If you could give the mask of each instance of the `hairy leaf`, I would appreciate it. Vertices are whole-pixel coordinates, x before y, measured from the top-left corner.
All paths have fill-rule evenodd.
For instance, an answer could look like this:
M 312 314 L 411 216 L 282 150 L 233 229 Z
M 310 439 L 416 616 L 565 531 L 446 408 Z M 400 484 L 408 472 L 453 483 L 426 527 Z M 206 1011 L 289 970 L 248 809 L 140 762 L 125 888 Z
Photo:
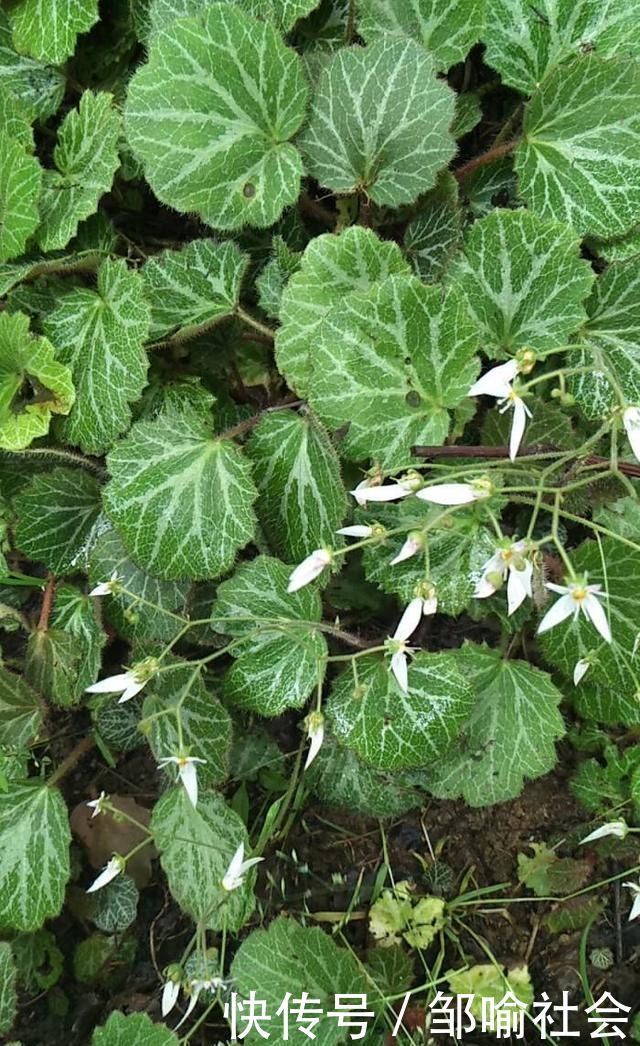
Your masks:
M 98 20 L 98 0 L 18 0 L 11 10 L 13 40 L 17 50 L 54 65 L 59 65 L 74 51 L 78 34 L 87 32 Z
M 91 1046 L 178 1046 L 179 1041 L 176 1035 L 161 1023 L 153 1023 L 145 1013 L 133 1013 L 126 1015 L 117 1011 L 111 1014 L 105 1025 L 96 1029 L 91 1040 Z
M 381 37 L 408 36 L 420 43 L 435 57 L 438 69 L 446 70 L 454 64 L 463 60 L 472 46 L 480 40 L 484 26 L 485 0 L 358 0 L 360 15 L 358 22 L 359 32 L 367 42 Z
M 38 737 L 42 722 L 42 708 L 36 693 L 17 675 L 4 668 L 0 668 L 0 744 L 1 748 L 17 750 L 28 747 Z
M 309 124 L 298 140 L 306 160 L 309 173 L 321 184 L 338 193 L 363 192 L 375 203 L 394 207 L 415 201 L 420 194 L 432 188 L 439 170 L 448 164 L 456 149 L 448 128 L 454 114 L 454 95 L 444 83 L 436 79 L 434 62 L 430 55 L 413 40 L 386 38 L 365 48 L 352 48 L 339 51 L 323 70 L 313 102 Z
M 8 16 L 4 10 L 0 10 L 0 83 L 16 96 L 32 118 L 46 119 L 56 111 L 62 101 L 65 90 L 65 76 L 61 70 L 45 64 L 17 52 L 13 42 L 11 25 Z
M 258 21 L 229 5 L 214 4 L 198 18 L 175 20 L 153 41 L 149 61 L 134 77 L 129 90 L 126 117 L 127 134 L 134 152 L 141 158 L 149 184 L 160 199 L 181 211 L 197 211 L 209 224 L 222 229 L 234 229 L 246 224 L 264 227 L 272 224 L 297 197 L 303 167 L 297 148 L 289 141 L 303 122 L 308 91 L 299 57 L 284 45 L 277 31 L 267 23 Z
M 37 160 L 26 152 L 22 143 L 3 133 L 0 137 L 0 261 L 14 258 L 21 253 L 39 221 L 38 206 L 42 177 L 42 170 Z
M 0 1033 L 9 1032 L 15 1020 L 17 1009 L 17 1001 L 16 982 L 17 974 L 11 944 L 7 942 L 0 942 Z
M 95 525 L 100 511 L 100 486 L 96 478 L 85 470 L 62 467 L 34 476 L 15 498 L 17 520 L 15 530 L 16 544 L 22 551 L 43 564 L 55 574 L 63 574 L 72 569 L 81 569 L 91 543 Z

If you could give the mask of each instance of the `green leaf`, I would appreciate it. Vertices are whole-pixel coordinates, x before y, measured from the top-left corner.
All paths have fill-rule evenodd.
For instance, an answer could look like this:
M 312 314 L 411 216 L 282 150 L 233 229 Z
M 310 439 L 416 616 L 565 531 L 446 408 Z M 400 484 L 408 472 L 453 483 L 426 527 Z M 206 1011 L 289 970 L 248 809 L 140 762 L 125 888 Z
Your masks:
M 564 723 L 558 709 L 562 696 L 547 674 L 523 662 L 501 660 L 499 652 L 468 644 L 456 655 L 458 666 L 475 691 L 475 703 L 455 749 L 449 753 L 443 765 L 430 768 L 426 776 L 427 786 L 438 798 L 455 798 L 462 796 L 470 806 L 485 806 L 515 798 L 521 793 L 525 779 L 536 778 L 550 771 L 556 763 L 555 742 L 565 734 Z
M 129 876 L 124 874 L 119 876 L 94 895 L 95 906 L 92 918 L 96 926 L 105 933 L 122 933 L 136 920 L 139 892 L 134 880 Z
M 257 18 L 270 21 L 285 33 L 292 29 L 296 21 L 308 14 L 319 4 L 320 0 L 226 0 L 235 4 L 247 13 Z M 150 13 L 151 31 L 157 33 L 175 18 L 199 15 L 210 5 L 210 0 L 151 0 Z
M 54 113 L 61 103 L 64 95 L 66 82 L 64 72 L 16 52 L 13 41 L 11 24 L 5 11 L 0 10 L 0 83 L 13 93 L 19 99 L 31 118 L 45 119 Z
M 116 1011 L 111 1014 L 105 1025 L 95 1030 L 91 1042 L 91 1046 L 178 1046 L 179 1041 L 176 1035 L 161 1023 L 154 1024 L 146 1014 L 140 1013 L 135 1013 L 127 1015 Z
M 100 669 L 102 649 L 107 638 L 99 622 L 95 598 L 87 597 L 72 585 L 61 585 L 56 588 L 54 608 L 51 619 L 53 629 L 62 629 L 75 640 L 79 651 L 78 676 L 78 687 L 82 691 L 97 678 Z
M 133 78 L 129 90 L 126 117 L 127 136 L 134 151 L 142 160 L 148 181 L 160 200 L 181 211 L 197 211 L 207 223 L 221 229 L 235 229 L 247 224 L 265 228 L 275 222 L 285 207 L 296 201 L 303 171 L 300 154 L 290 140 L 304 121 L 308 90 L 299 57 L 285 46 L 276 29 L 228 5 L 214 4 L 198 18 L 174 21 L 153 41 L 149 61 Z
M 366 578 L 386 592 L 396 595 L 404 605 L 414 597 L 416 585 L 428 580 L 436 586 L 439 613 L 460 614 L 468 605 L 485 564 L 495 550 L 495 536 L 471 513 L 447 515 L 441 518 L 441 509 L 428 507 L 417 499 L 409 499 L 398 506 L 379 505 L 357 513 L 358 520 L 371 525 L 378 522 L 390 529 L 404 525 L 410 530 L 421 531 L 428 526 L 428 571 L 425 556 L 419 554 L 392 566 L 391 562 L 399 552 L 406 538 L 406 533 L 393 535 L 382 543 L 368 546 L 364 549 L 363 560 Z
M 425 286 L 415 277 L 394 276 L 363 294 L 352 294 L 329 312 L 322 326 L 314 355 L 310 403 L 329 429 L 349 426 L 340 448 L 352 460 L 377 459 L 387 468 L 406 466 L 413 444 L 443 444 L 449 431 L 449 411 L 464 399 L 480 368 L 475 354 L 479 343 L 478 329 L 469 317 L 459 290 Z
M 257 493 L 250 475 L 250 466 L 233 442 L 211 438 L 197 416 L 186 414 L 165 415 L 154 421 L 136 423 L 126 438 L 109 453 L 108 464 L 112 478 L 104 491 L 105 510 L 120 531 L 125 547 L 135 562 L 154 575 L 168 580 L 215 578 L 230 568 L 238 550 L 253 538 L 255 522 L 252 505 Z
M 229 715 L 217 699 L 208 691 L 201 678 L 201 666 L 178 663 L 167 668 L 153 679 L 145 690 L 142 729 L 146 733 L 144 718 L 156 716 L 149 725 L 148 739 L 156 760 L 177 753 L 182 745 L 189 754 L 206 761 L 198 767 L 198 780 L 203 784 L 214 784 L 224 781 L 228 774 L 229 751 L 232 739 L 232 723 Z M 165 714 L 168 709 L 175 709 L 175 714 Z M 177 727 L 178 717 L 181 725 L 181 732 Z
M 13 782 L 7 792 L 0 791 L 0 905 L 2 927 L 28 931 L 38 929 L 47 919 L 58 915 L 63 903 L 66 884 L 70 874 L 69 857 L 70 832 L 66 804 L 58 791 L 36 781 Z
M 109 528 L 98 537 L 90 553 L 89 562 L 89 576 L 92 587 L 108 580 L 116 573 L 126 593 L 105 597 L 104 608 L 107 619 L 121 636 L 135 642 L 149 640 L 168 641 L 174 636 L 179 626 L 173 614 L 183 607 L 187 597 L 189 587 L 187 583 L 158 580 L 137 567 L 128 556 L 119 535 L 115 529 Z
M 587 317 L 583 303 L 595 279 L 590 265 L 580 257 L 580 239 L 567 227 L 523 211 L 496 210 L 473 225 L 465 243 L 464 253 L 455 260 L 450 271 L 451 282 L 464 293 L 469 313 L 481 329 L 483 349 L 491 356 L 513 355 L 521 347 L 543 350 L 562 345 Z
M 311 354 L 322 322 L 332 306 L 340 304 L 353 291 L 365 291 L 394 274 L 409 274 L 409 267 L 395 243 L 381 240 L 370 230 L 354 226 L 339 234 L 324 234 L 312 240 L 303 254 L 299 272 L 292 276 L 282 296 L 280 315 L 281 325 L 276 335 L 276 362 L 287 383 L 302 396 L 308 396 L 311 371 Z
M 29 153 L 34 152 L 34 136 L 29 115 L 26 109 L 9 88 L 4 85 L 0 76 L 0 130 L 4 136 L 13 140 Z
M 422 804 L 422 795 L 412 786 L 409 778 L 397 773 L 393 774 L 377 771 L 362 761 L 354 750 L 340 746 L 330 734 L 325 736 L 322 746 L 309 769 L 305 771 L 305 784 L 318 799 L 332 806 L 378 818 L 399 817 Z
M 447 172 L 438 182 L 437 187 L 426 196 L 416 217 L 407 225 L 403 243 L 404 250 L 417 276 L 429 283 L 437 282 L 442 278 L 449 263 L 459 247 L 461 240 L 463 214 L 458 202 L 458 193 L 456 180 Z
M 19 981 L 22 986 L 30 990 L 37 989 L 46 990 L 54 986 L 60 978 L 64 969 L 64 956 L 57 946 L 55 936 L 49 930 L 41 929 L 34 933 L 20 934 L 12 943 L 13 952 Z
M 153 338 L 162 338 L 180 329 L 181 340 L 191 338 L 208 329 L 217 321 L 234 313 L 239 302 L 241 286 L 250 259 L 232 242 L 218 243 L 212 240 L 195 240 L 179 251 L 167 250 L 147 261 L 142 270 L 147 296 L 151 304 L 151 334 Z
M 15 451 L 27 446 L 36 438 L 47 434 L 52 413 L 67 414 L 75 400 L 70 370 L 55 359 L 53 347 L 47 339 L 33 336 L 29 329 L 29 318 L 20 312 L 10 314 L 3 311 L 0 315 L 0 449 Z
M 640 203 L 640 63 L 633 61 L 607 60 L 590 55 L 553 70 L 535 92 L 525 114 L 522 140 L 516 152 L 516 167 L 521 195 L 532 210 L 544 218 L 551 218 L 572 225 L 579 235 L 590 234 L 604 239 L 624 233 L 637 223 Z
M 97 290 L 79 287 L 60 297 L 56 306 L 45 318 L 44 331 L 56 348 L 58 358 L 70 368 L 76 390 L 76 400 L 70 413 L 59 429 L 63 440 L 79 446 L 87 453 L 99 455 L 105 452 L 131 421 L 130 404 L 138 400 L 145 385 L 149 361 L 143 346 L 149 327 L 150 311 L 144 296 L 144 284 L 140 276 L 128 268 L 125 259 L 107 260 L 102 263 L 97 276 Z
M 587 541 L 570 554 L 576 573 L 588 572 L 590 584 L 601 583 L 608 596 L 605 607 L 609 617 L 612 634 L 612 643 L 605 643 L 590 623 L 581 614 L 578 619 L 562 623 L 539 638 L 545 657 L 569 679 L 573 676 L 574 666 L 579 659 L 589 656 L 590 666 L 585 682 L 598 684 L 608 692 L 614 692 L 621 711 L 624 707 L 623 699 L 637 705 L 637 696 L 639 688 L 636 651 L 637 639 L 640 629 L 640 552 L 620 543 L 614 538 L 605 537 L 601 542 Z M 606 576 L 603 572 L 603 561 L 606 565 Z
M 607 58 L 619 53 L 638 54 L 637 31 L 637 11 L 634 4 L 619 3 L 615 0 L 542 0 L 534 5 L 526 0 L 493 0 L 487 4 L 486 47 L 485 61 L 498 71 L 504 83 L 529 95 L 550 72 L 558 66 L 595 50 L 600 58 Z
M 77 35 L 87 32 L 98 20 L 98 0 L 17 0 L 10 11 L 13 30 L 13 39 L 16 49 L 37 59 L 56 65 L 60 64 L 74 52 Z
M 45 251 L 63 248 L 76 233 L 79 223 L 94 213 L 102 196 L 111 188 L 113 177 L 119 165 L 118 142 L 121 131 L 120 118 L 110 93 L 86 91 L 81 96 L 78 107 L 67 114 L 58 132 L 58 142 L 52 155 L 56 169 L 46 171 L 41 206 L 41 223 L 38 233 L 39 246 Z
M 243 822 L 217 794 L 207 793 L 199 798 L 197 810 L 193 807 L 181 786 L 167 791 L 156 804 L 153 811 L 151 827 L 172 896 L 184 911 L 206 928 L 231 931 L 240 929 L 252 912 L 255 902 L 253 893 L 254 871 L 249 871 L 244 885 L 228 893 L 222 886 L 222 879 L 238 846 L 244 842 L 246 858 L 248 849 L 248 836 Z
M 635 693 L 621 693 L 614 687 L 600 683 L 589 682 L 588 675 L 572 695 L 572 702 L 576 712 L 583 719 L 614 726 L 623 724 L 629 727 L 635 727 L 640 726 L 640 702 Z
M 377 769 L 384 770 L 423 766 L 443 756 L 457 736 L 473 704 L 471 688 L 458 669 L 455 659 L 450 654 L 433 654 L 420 652 L 411 661 L 408 672 L 409 686 L 407 695 L 401 692 L 387 663 L 374 655 L 358 658 L 356 683 L 352 667 L 339 676 L 333 686 L 327 709 L 337 739 L 356 752 L 363 760 Z
M 108 977 L 109 967 L 115 962 L 118 949 L 117 940 L 113 937 L 108 937 L 100 933 L 95 932 L 75 946 L 73 954 L 73 969 L 74 979 L 81 984 L 96 984 Z M 122 949 L 117 959 L 122 964 L 124 957 Z
M 11 944 L 7 942 L 0 942 L 0 1033 L 8 1032 L 13 1025 L 17 1011 L 16 974 L 16 969 L 13 957 Z
M 38 738 L 42 723 L 42 710 L 39 699 L 32 689 L 18 676 L 0 666 L 0 747 L 15 750 L 25 748 Z
M 292 275 L 299 270 L 302 256 L 299 252 L 291 249 L 281 236 L 275 236 L 272 242 L 272 255 L 256 280 L 259 305 L 267 315 L 275 319 L 279 319 L 282 294 Z
M 408 36 L 415 40 L 434 56 L 439 70 L 445 71 L 454 64 L 463 61 L 472 46 L 480 40 L 484 26 L 485 0 L 359 0 L 358 32 L 368 42 L 380 37 L 387 39 L 391 36 Z
M 55 574 L 60 575 L 74 568 L 82 568 L 100 510 L 100 484 L 94 476 L 83 469 L 62 467 L 35 475 L 13 500 L 16 511 L 15 540 L 19 549 L 33 559 L 41 562 Z
M 311 414 L 298 415 L 290 410 L 265 415 L 255 430 L 247 451 L 254 464 L 259 496 L 256 507 L 259 520 L 274 551 L 287 562 L 298 563 L 312 550 L 321 547 L 335 547 L 337 542 L 335 532 L 346 512 L 346 498 L 340 472 L 340 464 L 335 450 L 325 431 Z
M 591 371 L 570 378 L 570 388 L 588 419 L 605 417 L 619 401 L 607 375 L 611 374 L 629 403 L 640 403 L 640 346 L 637 334 L 640 322 L 640 301 L 637 294 L 640 283 L 640 258 L 626 262 L 613 263 L 599 276 L 587 305 L 588 319 L 580 331 L 580 352 L 576 354 L 575 365 L 591 367 Z
M 42 170 L 38 161 L 26 152 L 23 144 L 2 133 L 0 137 L 0 261 L 14 258 L 22 252 L 26 243 L 38 224 L 39 219 L 38 208 L 42 177 Z
M 321 604 L 318 594 L 309 587 L 290 594 L 286 591 L 291 569 L 272 557 L 260 556 L 250 562 L 242 564 L 233 576 L 219 586 L 212 614 L 212 624 L 215 629 L 242 640 L 230 652 L 235 659 L 224 680 L 225 694 L 234 704 L 266 716 L 275 716 L 292 707 L 301 707 L 323 679 L 327 652 L 326 639 L 315 625 L 321 621 Z
M 61 707 L 70 708 L 78 704 L 83 695 L 84 686 L 89 684 L 79 676 L 79 668 L 82 652 L 79 641 L 69 634 L 59 629 L 36 629 L 28 639 L 25 664 L 25 679 L 41 695 Z
M 455 97 L 445 83 L 436 79 L 436 70 L 432 57 L 412 40 L 386 38 L 366 48 L 341 49 L 324 68 L 313 102 L 309 124 L 298 140 L 310 174 L 322 185 L 338 193 L 363 192 L 375 203 L 393 207 L 412 202 L 434 185 L 438 171 L 448 164 L 455 152 L 455 145 L 449 129 L 454 113 Z
M 333 939 L 318 928 L 302 927 L 291 918 L 279 918 L 265 930 L 255 930 L 241 945 L 234 958 L 231 969 L 232 979 L 242 997 L 247 997 L 251 991 L 267 1002 L 266 1011 L 273 1016 L 269 1024 L 271 1042 L 279 1046 L 286 1041 L 282 1018 L 276 1012 L 285 997 L 299 998 L 305 990 L 315 1002 L 316 1011 L 322 1015 L 314 1029 L 317 1046 L 334 1046 L 346 1040 L 346 1033 L 328 1013 L 334 1009 L 336 988 L 338 984 L 342 993 L 368 995 L 371 1004 L 371 983 L 353 951 L 338 947 Z M 254 1046 L 260 1039 L 253 1033 L 246 1041 Z

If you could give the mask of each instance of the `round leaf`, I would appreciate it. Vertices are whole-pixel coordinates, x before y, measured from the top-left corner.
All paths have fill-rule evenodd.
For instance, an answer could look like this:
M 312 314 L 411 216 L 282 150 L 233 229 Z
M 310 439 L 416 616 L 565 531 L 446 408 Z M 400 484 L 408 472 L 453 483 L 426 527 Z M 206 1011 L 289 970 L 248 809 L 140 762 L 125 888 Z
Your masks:
M 453 64 L 463 61 L 472 46 L 480 40 L 484 24 L 485 0 L 358 0 L 360 15 L 358 22 L 359 33 L 368 42 L 380 37 L 399 36 L 408 36 L 420 43 L 435 57 L 438 69 L 446 71 Z

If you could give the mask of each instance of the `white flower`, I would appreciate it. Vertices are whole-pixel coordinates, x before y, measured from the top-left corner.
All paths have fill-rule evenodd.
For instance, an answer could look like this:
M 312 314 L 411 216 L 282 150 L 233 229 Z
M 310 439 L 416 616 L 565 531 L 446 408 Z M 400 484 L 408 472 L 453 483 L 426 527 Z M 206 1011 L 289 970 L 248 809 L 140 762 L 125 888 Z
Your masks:
M 243 885 L 246 874 L 249 869 L 256 864 L 262 861 L 263 857 L 254 857 L 244 860 L 244 843 L 241 843 L 234 854 L 222 880 L 222 885 L 225 890 L 230 892 Z
M 470 389 L 466 396 L 490 395 L 498 399 L 505 399 L 511 391 L 511 385 L 518 372 L 518 363 L 514 358 L 506 362 L 492 368 L 479 378 Z
M 359 524 L 346 526 L 337 530 L 336 533 L 342 535 L 351 537 L 364 538 L 372 536 L 373 532 L 373 527 Z
M 310 742 L 309 748 L 304 768 L 306 770 L 311 764 L 319 751 L 324 739 L 324 717 L 321 711 L 314 711 L 307 716 L 304 722 Z
M 603 639 L 607 642 L 611 642 L 611 633 L 606 614 L 599 600 L 605 597 L 606 593 L 601 593 L 601 585 L 587 585 L 585 580 L 574 580 L 563 586 L 550 583 L 545 583 L 548 589 L 559 594 L 561 598 L 547 611 L 538 628 L 538 633 L 541 634 L 551 629 L 572 615 L 575 621 L 581 610 L 587 619 L 592 623 Z
M 196 757 L 174 755 L 161 758 L 158 763 L 158 766 L 163 769 L 170 764 L 177 765 L 179 777 L 185 789 L 187 795 L 193 806 L 196 807 L 198 797 L 197 764 L 205 764 L 206 760 Z
M 167 1016 L 175 1006 L 179 996 L 181 984 L 179 974 L 176 979 L 170 976 L 166 981 L 163 987 L 161 1001 L 161 1011 L 163 1018 Z
M 475 598 L 486 598 L 494 594 L 498 586 L 508 574 L 507 589 L 508 615 L 512 615 L 521 605 L 526 597 L 532 598 L 532 585 L 533 563 L 523 555 L 527 547 L 526 541 L 516 541 L 498 548 L 482 568 L 482 576 L 476 587 L 474 594 Z
M 630 406 L 625 409 L 623 413 L 623 424 L 632 450 L 637 460 L 640 460 L 640 407 L 636 406 Z
M 581 658 L 575 663 L 573 674 L 573 678 L 574 686 L 578 686 L 584 676 L 590 667 L 590 661 L 586 658 Z
M 108 802 L 109 798 L 104 791 L 101 791 L 100 796 L 96 799 L 86 803 L 87 806 L 93 809 L 93 813 L 91 815 L 91 819 L 92 819 L 104 812 L 104 804 Z
M 124 703 L 138 694 L 158 669 L 158 661 L 154 658 L 148 658 L 123 673 L 103 679 L 86 688 L 86 692 L 95 693 L 122 693 L 118 703 Z
M 476 382 L 468 392 L 467 396 L 488 395 L 498 399 L 503 405 L 500 414 L 513 407 L 514 413 L 509 444 L 509 453 L 511 461 L 516 457 L 525 429 L 527 417 L 531 417 L 531 413 L 520 395 L 513 389 L 512 384 L 518 373 L 519 368 L 517 360 L 513 359 L 491 369 Z
M 415 474 L 401 477 L 398 481 L 383 485 L 378 484 L 370 485 L 366 482 L 358 484 L 356 488 L 350 492 L 355 497 L 358 504 L 362 506 L 369 502 L 387 502 L 401 499 L 413 494 L 422 482 L 420 475 Z
M 105 867 L 86 892 L 91 893 L 96 891 L 102 888 L 124 871 L 126 863 L 122 856 L 115 854 L 109 861 Z
M 111 595 L 115 594 L 122 582 L 122 578 L 114 571 L 109 581 L 99 583 L 89 592 L 89 596 L 93 597 Z
M 629 882 L 625 882 L 621 885 L 631 890 L 633 898 L 632 907 L 629 916 L 629 922 L 640 916 L 640 884 Z
M 350 492 L 354 497 L 359 506 L 363 507 L 366 506 L 367 496 L 367 491 L 374 485 L 370 477 L 366 477 L 361 482 L 357 484 L 356 488 Z
M 301 562 L 291 573 L 287 589 L 287 593 L 293 593 L 315 580 L 332 561 L 333 555 L 330 550 L 322 548 L 314 551 Z
M 416 496 L 421 499 L 438 505 L 449 506 L 468 504 L 488 496 L 492 493 L 492 485 L 485 479 L 467 483 L 448 483 L 431 485 L 416 492 Z
M 395 565 L 412 557 L 424 548 L 424 537 L 418 532 L 414 532 L 409 534 L 398 554 L 390 561 L 390 565 Z
M 213 992 L 219 988 L 224 986 L 225 982 L 220 977 L 213 977 L 205 980 L 193 979 L 189 984 L 188 989 L 190 997 L 187 1008 L 182 1018 L 176 1026 L 176 1030 L 186 1021 L 196 1006 L 200 993 L 205 990 Z
M 434 587 L 425 582 L 424 587 L 425 595 L 420 595 L 411 600 L 405 609 L 398 623 L 393 636 L 386 641 L 386 645 L 391 655 L 390 669 L 402 691 L 406 693 L 408 689 L 408 675 L 407 654 L 412 652 L 406 642 L 417 628 L 422 616 L 434 614 L 437 608 L 437 598 Z
M 620 839 L 624 839 L 628 833 L 629 829 L 626 823 L 622 818 L 614 821 L 606 823 L 593 831 L 579 842 L 582 845 L 611 835 Z

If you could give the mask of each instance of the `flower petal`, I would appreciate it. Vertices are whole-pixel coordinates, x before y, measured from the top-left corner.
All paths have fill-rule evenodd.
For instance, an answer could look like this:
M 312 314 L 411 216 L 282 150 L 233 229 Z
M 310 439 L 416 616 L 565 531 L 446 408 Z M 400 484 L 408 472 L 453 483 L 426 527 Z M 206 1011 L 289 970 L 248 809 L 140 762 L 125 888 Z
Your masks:
M 488 581 L 486 577 L 482 577 L 477 583 L 473 594 L 474 598 L 487 598 L 491 596 L 496 592 L 496 588 Z
M 163 1017 L 167 1016 L 175 1006 L 179 996 L 180 988 L 180 983 L 172 980 L 168 980 L 163 987 L 161 1002 L 161 1012 Z
M 338 529 L 336 533 L 344 536 L 365 538 L 371 536 L 372 532 L 372 527 L 360 524 L 355 524 Z
M 331 554 L 325 549 L 317 549 L 304 559 L 291 573 L 287 589 L 287 593 L 293 593 L 304 587 L 317 578 L 331 561 Z
M 488 395 L 498 398 L 504 398 L 511 392 L 510 385 L 518 372 L 518 364 L 514 358 L 504 363 L 492 368 L 483 375 L 472 386 L 467 394 L 469 396 Z
M 406 654 L 402 651 L 397 651 L 391 658 L 390 668 L 401 690 L 406 694 L 408 690 L 408 671 Z
M 510 617 L 522 604 L 526 598 L 531 598 L 532 594 L 532 583 L 533 565 L 530 560 L 525 560 L 523 568 L 519 570 L 513 565 L 508 571 L 507 592 L 508 614 Z
M 404 641 L 408 639 L 417 628 L 422 616 L 423 610 L 423 600 L 419 597 L 412 599 L 405 609 L 399 621 L 392 639 Z
M 384 485 L 374 486 L 361 490 L 357 488 L 350 492 L 360 504 L 371 502 L 387 502 L 401 499 L 409 496 L 412 492 L 411 487 L 400 483 L 393 483 Z
M 179 776 L 188 797 L 194 808 L 197 806 L 198 794 L 197 767 L 193 761 L 189 760 L 179 767 Z
M 140 682 L 136 681 L 132 681 L 122 694 L 117 703 L 124 703 L 136 696 L 144 687 L 149 680 L 144 680 Z
M 574 686 L 578 686 L 584 676 L 590 667 L 590 662 L 585 659 L 579 659 L 574 666 L 573 679 Z
M 421 542 L 414 537 L 408 536 L 398 554 L 391 560 L 389 565 L 395 565 L 408 559 L 414 556 L 421 550 L 422 546 Z
M 623 413 L 623 422 L 625 429 L 631 448 L 636 459 L 640 461 L 640 407 L 627 407 Z
M 462 505 L 473 502 L 481 496 L 471 484 L 459 483 L 447 483 L 443 484 L 436 484 L 422 489 L 416 492 L 416 496 L 422 500 L 444 506 Z
M 539 625 L 537 630 L 538 634 L 542 634 L 554 627 L 571 616 L 574 612 L 575 606 L 575 602 L 569 594 L 563 594 L 551 607 L 544 616 Z
M 86 688 L 86 692 L 95 693 L 115 693 L 127 690 L 135 681 L 131 672 L 126 672 L 114 676 L 103 679 Z
M 92 893 L 102 888 L 118 876 L 122 870 L 122 864 L 120 860 L 112 858 L 87 890 L 86 893 Z
M 608 620 L 604 609 L 597 596 L 589 593 L 582 603 L 582 608 L 585 615 L 592 623 L 605 642 L 611 643 L 612 637 Z
M 510 460 L 513 461 L 517 455 L 525 430 L 527 418 L 527 409 L 523 399 L 516 397 L 512 400 L 513 408 L 513 415 L 509 441 L 509 452 Z

